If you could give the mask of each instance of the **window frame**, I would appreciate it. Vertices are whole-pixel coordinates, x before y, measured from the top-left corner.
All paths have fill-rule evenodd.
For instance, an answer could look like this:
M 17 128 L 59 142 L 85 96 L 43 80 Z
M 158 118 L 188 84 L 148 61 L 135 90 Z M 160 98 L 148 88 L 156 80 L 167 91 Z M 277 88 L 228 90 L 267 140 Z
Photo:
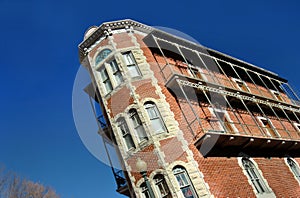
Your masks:
M 138 138 L 137 138 L 139 143 L 143 142 L 148 140 L 148 136 L 145 130 L 145 128 L 136 109 L 135 108 L 131 108 L 128 112 L 129 120 L 130 118 L 130 123 L 132 127 L 135 132 L 135 133 Z M 145 136 L 140 136 L 140 135 L 144 135 Z M 140 134 L 141 133 L 143 134 Z
M 276 129 L 270 119 L 265 117 L 259 116 L 257 116 L 257 118 L 259 122 L 260 123 L 263 130 L 268 137 L 275 138 L 280 138 L 281 136 Z M 273 136 L 272 135 L 268 129 L 269 128 L 277 135 L 275 137 Z M 269 127 L 265 127 L 267 126 L 264 124 L 264 121 L 269 122 L 267 123 L 271 126 Z
M 166 129 L 165 123 L 156 104 L 155 103 L 151 101 L 148 101 L 144 103 L 144 108 L 147 113 L 148 118 L 150 121 L 151 131 L 153 130 L 154 134 L 160 134 L 166 132 L 167 132 L 167 127 Z M 155 121 L 159 121 L 157 122 L 160 123 L 160 129 L 163 129 L 161 130 L 154 130 L 157 127 L 154 127 Z M 152 109 L 152 113 L 153 111 L 155 115 L 155 117 L 153 117 L 153 119 L 148 110 L 148 109 Z
M 293 125 L 297 132 L 300 132 L 300 124 L 296 122 L 294 122 Z
M 158 194 L 160 198 L 166 198 L 170 197 L 171 193 L 170 195 L 170 190 L 168 185 L 165 179 L 163 174 L 156 174 L 153 178 L 154 183 L 157 193 Z M 163 190 L 165 194 L 162 194 L 162 190 Z M 161 177 L 159 178 L 156 177 Z M 160 188 L 161 187 L 163 188 Z
M 128 151 L 136 149 L 136 146 L 134 140 L 133 140 L 131 132 L 125 118 L 124 117 L 120 117 L 116 120 L 119 132 L 122 137 L 123 140 L 122 141 L 126 148 L 126 151 Z M 125 132 L 124 134 L 122 129 L 125 129 L 126 133 Z M 130 142 L 126 141 L 129 139 L 127 139 L 129 137 Z M 129 142 L 131 145 L 130 147 Z
M 300 169 L 299 165 L 293 158 L 289 157 L 287 159 L 286 157 L 286 162 L 289 167 L 290 170 L 295 178 L 298 182 L 299 184 L 300 182 Z M 293 168 L 292 166 L 293 164 Z
M 97 70 L 100 74 L 100 78 L 102 83 L 105 90 L 105 95 L 106 95 L 110 94 L 113 90 L 120 86 L 121 86 L 124 81 L 123 75 L 119 65 L 117 62 L 115 57 L 111 57 L 102 64 Z M 111 90 L 108 90 L 106 86 L 106 83 L 108 80 L 111 88 Z M 105 79 L 103 78 L 102 71 L 105 71 L 107 75 L 106 74 L 107 78 Z M 116 74 L 120 74 L 118 75 L 122 77 L 118 78 L 121 79 L 119 83 L 117 79 L 116 78 Z M 113 67 L 111 64 L 113 61 L 115 65 L 115 67 L 118 70 L 114 71 Z
M 199 79 L 203 81 L 207 82 L 207 79 L 204 73 L 203 72 L 202 68 L 189 64 L 187 68 L 188 72 L 191 76 L 191 77 Z M 196 71 L 196 74 L 193 72 Z
M 109 71 L 108 73 L 106 66 L 105 68 L 105 65 L 104 65 L 100 67 L 99 70 L 101 81 L 105 90 L 105 94 L 107 94 L 111 93 L 114 88 L 109 75 Z M 107 85 L 109 85 L 110 89 L 108 91 Z M 104 78 L 103 74 L 105 74 L 106 78 Z
M 279 101 L 284 102 L 285 102 L 283 98 L 280 93 L 281 92 L 279 92 L 275 90 L 270 89 L 271 92 L 274 98 Z
M 127 52 L 122 52 L 122 57 L 127 68 L 129 76 L 132 78 L 134 78 L 142 76 L 142 74 L 140 70 L 133 54 L 132 51 L 125 51 Z M 137 75 L 135 75 L 133 76 L 131 71 L 133 70 L 128 68 L 133 67 L 134 67 L 135 71 Z M 133 63 L 129 63 L 128 59 L 125 57 L 126 55 L 130 57 L 132 62 Z
M 217 121 L 220 129 L 222 129 L 222 130 L 217 131 L 214 129 L 212 129 L 216 132 L 218 132 L 228 134 L 239 134 L 239 132 L 237 128 L 236 128 L 234 123 L 231 119 L 227 111 L 226 110 L 210 107 L 209 106 L 209 110 L 211 114 L 217 118 Z M 219 115 L 216 115 L 216 113 L 223 113 L 226 120 L 227 120 L 226 124 L 225 126 L 225 122 L 221 120 L 220 119 Z M 229 127 L 233 130 L 226 130 L 227 128 L 227 124 L 231 126 Z
M 245 157 L 241 159 L 242 166 L 248 179 L 249 180 L 251 181 L 251 184 L 256 193 L 257 194 L 262 195 L 272 193 L 272 190 L 270 189 L 263 176 L 254 162 L 248 158 L 245 158 Z M 251 170 L 246 167 L 246 166 L 250 164 L 250 166 Z M 250 174 L 251 172 L 251 176 Z
M 140 184 L 140 187 L 142 195 L 144 198 L 151 198 L 150 195 L 149 191 L 147 187 L 146 182 L 142 182 L 144 183 Z
M 235 82 L 236 86 L 240 89 L 239 90 L 246 92 L 251 93 L 251 92 L 246 82 L 240 79 L 234 78 L 232 76 L 232 80 Z M 246 90 L 243 89 L 240 85 L 241 83 L 245 88 Z
M 115 87 L 117 87 L 124 81 L 122 73 L 120 69 L 120 67 L 117 62 L 116 59 L 113 59 L 109 61 L 108 62 L 114 81 L 115 85 Z M 118 68 L 114 71 L 112 63 L 114 63 L 115 68 Z M 119 78 L 115 77 L 118 76 L 119 73 L 120 77 Z M 120 81 L 118 80 L 116 79 L 120 79 Z
M 99 65 L 104 60 L 109 56 L 112 54 L 112 50 L 108 48 L 105 48 L 103 49 L 97 53 L 94 60 L 95 66 Z M 103 55 L 101 54 L 105 52 L 106 51 L 110 51 L 104 56 L 106 57 L 100 57 L 100 55 Z M 96 59 L 98 59 L 99 56 L 101 59 L 100 61 Z
M 187 171 L 184 167 L 180 166 L 175 166 L 172 170 L 174 176 L 181 191 L 183 196 L 186 197 L 183 190 L 185 189 L 189 189 L 190 190 L 189 193 L 192 193 L 192 197 L 194 198 L 198 198 L 198 196 L 191 180 Z M 178 177 L 179 175 L 180 180 L 179 182 L 177 175 Z M 187 197 L 190 198 L 191 196 Z M 183 181 L 183 183 L 180 182 Z

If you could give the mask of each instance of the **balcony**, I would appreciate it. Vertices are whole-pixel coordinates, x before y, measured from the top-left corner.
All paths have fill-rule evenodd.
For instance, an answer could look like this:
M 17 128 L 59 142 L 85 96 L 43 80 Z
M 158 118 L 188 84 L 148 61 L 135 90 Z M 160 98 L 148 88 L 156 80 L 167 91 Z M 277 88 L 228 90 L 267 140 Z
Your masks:
M 249 136 L 242 135 L 236 134 L 221 133 L 209 132 L 205 132 L 194 144 L 204 157 L 241 157 L 245 154 L 254 157 L 284 157 L 288 156 L 295 157 L 300 157 L 300 140 L 292 140 L 284 139 Z
M 115 169 L 113 170 L 115 179 L 117 184 L 117 190 L 116 190 L 117 192 L 126 196 L 130 197 L 129 187 L 128 186 L 127 182 L 125 178 L 124 172 L 121 170 L 117 170 Z
M 300 157 L 300 131 L 294 125 L 300 114 L 300 110 L 298 106 L 282 102 L 280 103 L 276 100 L 252 94 L 251 93 L 226 87 L 222 87 L 208 82 L 183 75 L 174 74 L 166 84 L 169 90 L 174 94 L 178 101 L 182 112 L 190 112 L 186 119 L 191 132 L 194 137 L 194 144 L 204 157 L 236 157 L 245 154 L 254 157 L 283 157 L 285 156 Z M 201 108 L 211 109 L 211 115 L 202 115 Z M 246 118 L 252 122 L 245 122 L 242 117 Z M 202 108 L 201 104 L 207 104 Z

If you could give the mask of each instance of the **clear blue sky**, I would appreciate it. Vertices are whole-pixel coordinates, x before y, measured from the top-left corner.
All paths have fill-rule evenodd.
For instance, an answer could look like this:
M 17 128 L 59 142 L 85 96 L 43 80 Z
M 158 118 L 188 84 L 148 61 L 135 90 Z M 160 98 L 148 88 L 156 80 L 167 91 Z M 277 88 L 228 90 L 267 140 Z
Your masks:
M 75 77 L 80 65 L 77 47 L 83 38 L 83 34 L 90 25 L 98 25 L 106 21 L 129 18 L 154 26 L 162 26 L 176 29 L 191 36 L 203 45 L 231 55 L 275 72 L 288 79 L 299 91 L 300 85 L 299 73 L 300 69 L 299 49 L 300 43 L 300 2 L 295 0 L 287 1 L 267 0 L 237 1 L 178 1 L 159 1 L 155 0 L 145 1 L 98 1 L 88 0 L 84 1 L 30 0 L 0 0 L 0 19 L 1 25 L 0 64 L 1 68 L 0 75 L 1 88 L 0 97 L 0 162 L 10 169 L 29 179 L 51 186 L 64 198 L 75 198 L 118 197 L 109 167 L 105 166 L 88 152 L 77 133 L 73 119 L 72 110 L 72 89 Z

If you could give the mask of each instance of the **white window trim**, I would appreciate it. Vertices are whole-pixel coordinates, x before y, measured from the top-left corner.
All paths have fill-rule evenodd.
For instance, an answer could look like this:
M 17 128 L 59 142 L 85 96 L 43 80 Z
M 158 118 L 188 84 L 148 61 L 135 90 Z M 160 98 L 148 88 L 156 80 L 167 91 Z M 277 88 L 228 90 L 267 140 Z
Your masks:
M 273 191 L 270 187 L 267 180 L 264 177 L 262 172 L 259 168 L 257 163 L 251 158 L 248 158 L 249 161 L 251 161 L 260 175 L 262 180 L 264 183 L 266 187 L 269 192 L 259 193 L 256 190 L 256 188 L 250 178 L 246 170 L 245 169 L 242 161 L 243 157 L 238 157 L 238 163 L 242 169 L 242 171 L 247 178 L 249 183 L 253 190 L 253 191 L 257 198 L 275 198 L 276 196 Z
M 274 126 L 270 119 L 266 118 L 267 117 L 257 116 L 257 118 L 259 122 L 260 123 L 262 128 L 264 131 L 265 132 L 269 135 L 269 137 L 273 138 L 277 138 L 279 137 L 280 138 L 281 136 L 278 132 L 276 128 Z M 268 122 L 271 126 L 274 131 L 278 137 L 274 137 L 266 130 L 265 131 L 265 127 L 264 124 L 262 120 L 264 120 Z
M 113 87 L 114 90 L 117 87 L 121 86 L 124 81 L 124 76 L 123 74 L 120 66 L 115 58 L 111 58 L 113 59 L 110 59 L 106 62 L 107 66 L 106 68 L 109 68 L 109 71 L 111 75 L 110 76 L 112 77 L 111 80 Z M 111 67 L 110 63 L 113 62 L 114 60 L 118 68 L 118 73 L 119 71 L 122 77 L 122 81 L 118 84 L 118 82 L 117 82 L 113 71 Z
M 243 90 L 242 90 L 238 84 L 239 83 L 241 83 L 246 87 L 247 91 L 247 92 L 251 93 L 251 92 L 246 82 L 240 79 L 234 78 L 232 76 L 232 80 L 236 83 L 238 88 L 242 91 L 245 91 Z
M 190 70 L 189 67 L 193 69 L 199 70 L 198 71 L 202 79 L 200 80 L 204 80 L 206 83 L 208 81 L 206 76 L 203 72 L 202 68 L 194 66 L 195 65 L 190 65 L 189 63 L 188 68 L 189 69 L 187 69 L 189 74 L 192 76 L 190 77 L 197 78 L 195 77 L 194 76 Z
M 279 92 L 275 90 L 270 89 L 271 92 L 274 98 L 279 101 L 283 101 L 284 103 L 284 100 L 280 93 L 281 92 Z M 277 94 L 278 95 L 280 95 L 278 96 L 282 99 L 280 100 L 278 100 Z
M 97 74 L 99 74 L 100 83 L 102 88 L 104 92 L 104 95 L 108 95 L 109 94 L 113 91 L 114 87 L 112 80 L 112 76 L 111 76 L 109 71 L 107 69 L 106 63 L 104 63 L 101 67 L 100 66 L 98 71 L 97 69 Z M 104 83 L 104 79 L 102 78 L 101 73 L 102 68 L 106 71 L 108 79 L 109 80 L 112 87 L 112 88 L 109 92 L 106 88 Z
M 120 116 L 120 118 L 119 116 L 117 120 L 116 118 L 116 124 L 118 133 L 120 137 L 123 147 L 126 152 L 131 152 L 135 150 L 137 146 L 136 147 L 137 143 L 135 137 L 135 132 L 134 134 L 131 132 L 135 131 L 131 129 L 129 125 L 129 120 L 128 122 L 127 116 Z M 126 124 L 129 131 L 129 133 L 133 142 L 134 146 L 129 149 L 128 149 L 125 138 L 124 137 L 120 129 L 118 120 L 121 118 L 123 118 L 125 122 L 125 124 Z
M 119 64 L 114 56 L 111 57 L 106 59 L 106 61 L 100 65 L 96 71 L 99 73 L 99 77 L 101 81 L 101 85 L 102 85 L 104 92 L 105 90 L 105 95 L 107 95 L 114 91 L 116 88 L 121 86 L 124 82 L 124 75 Z M 118 84 L 116 81 L 116 80 L 111 67 L 110 62 L 113 62 L 111 61 L 116 61 L 116 63 L 122 76 L 123 80 L 122 82 Z M 109 80 L 112 86 L 112 90 L 109 92 L 107 91 L 102 78 L 100 72 L 103 67 L 104 67 L 108 75 Z
M 218 119 L 217 114 L 216 116 L 215 112 L 219 112 L 224 113 L 224 115 L 226 118 L 230 123 L 229 123 L 233 129 L 233 130 L 235 134 L 239 134 L 239 131 L 238 130 L 233 123 L 233 122 L 230 117 L 227 111 L 226 110 L 218 109 L 210 107 L 208 108 L 211 114 Z M 224 127 L 220 122 L 219 120 L 218 123 L 218 124 L 221 129 L 224 129 Z M 225 130 L 224 133 L 227 133 Z
M 295 122 L 293 124 L 297 131 L 298 132 L 300 132 L 300 124 Z
M 293 175 L 295 179 L 295 181 L 296 179 L 299 184 L 300 186 L 300 179 L 298 179 L 295 175 L 288 162 L 288 158 L 284 158 L 284 160 L 289 169 Z M 299 163 L 295 160 L 293 158 L 289 158 L 292 160 L 293 160 L 293 161 L 298 167 L 300 169 Z
M 132 50 L 127 50 L 129 51 L 122 51 L 121 54 L 122 61 L 127 72 L 126 73 L 126 74 L 129 79 L 132 78 L 132 79 L 139 78 L 143 76 L 142 72 L 136 60 L 136 58 Z M 136 68 L 138 75 L 136 76 L 131 76 L 130 71 L 128 68 L 128 66 L 133 66 L 131 65 L 127 65 L 126 62 L 124 55 L 126 54 L 130 54 L 133 59 L 134 65 Z
M 182 174 L 180 173 L 174 173 L 174 169 L 176 166 L 180 166 L 182 167 L 184 172 L 187 177 L 188 181 L 188 185 L 186 186 L 191 186 L 193 194 L 194 195 L 198 198 L 199 197 L 192 178 L 191 177 L 189 172 L 186 168 L 185 166 L 179 165 L 175 165 L 172 169 L 172 176 L 174 177 L 174 181 L 176 181 L 176 184 L 180 192 L 179 192 L 182 197 L 184 197 L 182 190 L 182 188 L 179 183 L 176 177 L 177 174 Z
M 154 105 L 154 108 L 158 111 L 155 113 L 157 113 L 159 117 L 158 119 L 161 121 L 162 125 L 162 126 L 164 130 L 160 132 L 150 133 L 153 135 L 160 135 L 168 132 L 167 125 L 166 127 L 165 121 L 162 116 L 161 113 L 160 109 L 158 107 L 155 102 L 151 101 L 148 101 L 144 102 L 144 109 L 147 116 L 147 119 L 149 123 L 149 129 L 150 127 L 151 131 L 155 131 L 152 128 L 152 122 L 149 115 L 147 111 L 147 107 L 145 106 L 150 105 Z
M 92 61 L 94 65 L 96 71 L 97 70 L 98 71 L 102 65 L 106 62 L 107 62 L 106 60 L 113 58 L 115 53 L 113 50 L 113 49 L 106 47 L 107 48 L 103 48 L 96 50 L 98 51 L 94 56 L 92 60 Z M 107 49 L 111 50 L 111 51 L 106 58 L 102 60 L 98 63 L 96 65 L 96 59 L 100 52 L 106 49 Z
M 139 113 L 137 109 L 135 108 L 130 108 L 128 112 L 127 112 L 127 116 L 125 117 L 127 117 L 129 122 L 127 123 L 128 125 L 129 130 L 133 132 L 131 133 L 135 143 L 136 143 L 137 141 L 136 148 L 138 144 L 140 146 L 142 145 L 147 142 L 148 142 L 149 136 L 147 133 L 144 122 L 143 122 Z M 136 113 L 138 116 L 141 122 L 141 126 L 143 127 L 144 132 L 146 136 L 146 138 L 140 139 L 139 135 L 137 131 L 134 127 L 131 117 L 131 114 L 129 112 L 131 109 L 135 109 Z

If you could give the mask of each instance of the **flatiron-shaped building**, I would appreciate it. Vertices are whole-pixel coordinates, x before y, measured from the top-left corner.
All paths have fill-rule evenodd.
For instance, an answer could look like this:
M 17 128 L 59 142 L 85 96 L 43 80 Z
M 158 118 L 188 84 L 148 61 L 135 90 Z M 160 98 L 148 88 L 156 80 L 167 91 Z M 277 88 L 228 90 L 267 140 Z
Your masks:
M 123 170 L 114 170 L 113 174 L 116 179 L 118 192 L 129 197 L 184 197 L 188 198 L 209 197 L 300 197 L 300 171 L 299 167 L 300 145 L 300 105 L 298 97 L 285 79 L 272 72 L 198 44 L 163 31 L 132 20 L 121 20 L 104 23 L 98 27 L 94 26 L 87 30 L 83 41 L 79 45 L 79 54 L 81 63 L 89 72 L 92 82 L 85 90 L 99 105 L 97 120 L 100 124 L 99 134 L 109 143 L 114 145 Z M 139 160 L 146 162 L 149 186 L 136 167 Z

